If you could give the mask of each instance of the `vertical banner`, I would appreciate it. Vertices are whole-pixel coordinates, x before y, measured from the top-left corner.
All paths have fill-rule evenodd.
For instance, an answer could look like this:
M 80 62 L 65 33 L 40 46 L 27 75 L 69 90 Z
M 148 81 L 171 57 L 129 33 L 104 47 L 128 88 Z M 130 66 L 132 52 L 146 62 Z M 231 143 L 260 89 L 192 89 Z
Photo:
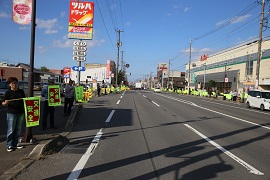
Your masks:
M 40 97 L 31 97 L 27 98 L 24 98 L 23 100 L 24 104 L 25 116 L 26 123 L 26 127 L 30 127 L 37 126 L 39 125 L 40 115 Z
M 110 77 L 110 60 L 107 60 L 106 67 L 106 79 L 109 79 Z
M 51 106 L 60 106 L 61 104 L 60 88 L 60 86 L 58 85 L 49 85 L 48 88 L 48 105 Z
M 22 24 L 22 25 L 29 24 L 31 22 L 32 4 L 32 0 L 13 0 L 12 3 L 12 19 L 15 23 Z
M 94 2 L 76 2 L 70 1 L 69 21 L 68 32 L 68 36 L 69 38 L 78 39 L 86 39 L 91 40 L 93 35 L 93 29 L 94 9 Z
M 83 86 L 79 86 L 75 87 L 75 96 L 77 97 L 75 97 L 78 102 L 82 102 L 84 96 L 83 91 L 84 93 L 83 88 Z

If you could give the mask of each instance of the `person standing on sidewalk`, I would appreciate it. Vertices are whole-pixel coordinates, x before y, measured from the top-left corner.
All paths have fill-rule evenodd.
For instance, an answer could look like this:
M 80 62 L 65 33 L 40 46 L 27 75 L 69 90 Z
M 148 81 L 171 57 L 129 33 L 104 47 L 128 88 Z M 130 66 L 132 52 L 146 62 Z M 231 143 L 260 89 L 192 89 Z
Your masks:
M 68 85 L 66 86 L 65 91 L 64 109 L 64 116 L 70 115 L 72 106 L 73 106 L 75 93 L 75 89 L 73 85 L 73 81 L 71 80 L 70 80 Z
M 22 123 L 24 119 L 24 107 L 23 98 L 25 98 L 25 94 L 23 90 L 18 88 L 18 79 L 15 77 L 9 77 L 7 82 L 9 83 L 10 89 L 5 93 L 4 98 L 2 104 L 4 106 L 8 105 L 7 114 L 7 126 L 8 124 L 7 133 L 7 142 L 6 147 L 7 145 L 7 151 L 10 152 L 16 149 L 20 149 L 24 147 L 20 145 L 18 145 L 18 139 L 21 132 L 21 129 Z
M 48 86 L 50 85 L 54 85 L 54 79 L 52 78 L 48 78 L 48 85 L 44 86 L 43 91 L 42 89 L 41 96 L 44 97 L 45 97 L 44 105 L 43 106 L 43 113 L 42 126 L 42 130 L 46 130 L 47 126 L 47 118 L 50 113 L 50 127 L 53 129 L 57 129 L 54 124 L 54 117 L 55 107 L 53 106 L 49 106 L 48 101 Z

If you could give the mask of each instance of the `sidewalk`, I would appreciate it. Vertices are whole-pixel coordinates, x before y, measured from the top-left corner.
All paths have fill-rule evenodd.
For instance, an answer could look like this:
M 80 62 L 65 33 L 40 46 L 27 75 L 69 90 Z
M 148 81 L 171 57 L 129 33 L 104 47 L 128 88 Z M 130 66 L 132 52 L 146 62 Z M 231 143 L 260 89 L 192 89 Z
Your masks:
M 36 139 L 36 143 L 20 143 L 25 146 L 23 149 L 18 149 L 11 152 L 7 152 L 6 147 L 6 143 L 5 139 L 1 138 L 0 140 L 0 160 L 1 164 L 0 169 L 0 179 L 11 179 L 21 172 L 23 170 L 33 163 L 37 159 L 42 159 L 44 154 L 51 154 L 54 152 L 58 151 L 68 143 L 68 139 L 66 137 L 69 133 L 73 127 L 73 123 L 79 110 L 81 106 L 75 105 L 70 116 L 63 116 L 63 105 L 56 107 L 55 112 L 55 125 L 58 129 L 51 129 L 41 130 L 41 121 L 39 126 L 32 128 L 33 137 Z M 25 130 L 25 124 L 23 124 L 22 129 L 22 133 L 21 138 L 24 134 Z M 1 125 L 6 127 L 6 123 L 3 125 L 3 119 L 1 119 Z M 5 135 L 1 131 L 1 137 Z M 48 118 L 48 126 L 49 124 L 49 116 Z M 41 109 L 42 112 L 42 106 Z

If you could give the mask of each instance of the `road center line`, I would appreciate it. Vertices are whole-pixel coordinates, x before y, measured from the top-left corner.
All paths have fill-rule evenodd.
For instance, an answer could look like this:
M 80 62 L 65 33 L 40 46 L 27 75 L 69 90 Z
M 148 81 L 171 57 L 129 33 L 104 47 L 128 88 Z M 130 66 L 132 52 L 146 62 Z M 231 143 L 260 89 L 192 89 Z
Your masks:
M 120 100 L 118 100 L 116 104 L 119 104 L 120 102 Z
M 120 100 L 122 97 L 124 96 L 120 96 Z
M 106 120 L 105 123 L 109 123 L 115 111 L 116 110 L 112 110 L 110 114 Z
M 187 124 L 184 124 L 185 126 L 191 130 L 204 139 L 214 146 L 218 149 L 220 150 L 234 160 L 246 168 L 249 172 L 254 174 L 257 175 L 263 175 L 265 174 L 261 172 L 252 166 L 247 163 L 246 162 L 235 155 L 221 146 L 210 139 L 192 127 Z
M 85 153 L 84 153 L 79 161 L 71 173 L 68 178 L 68 180 L 71 180 L 78 179 L 80 174 L 88 160 L 93 153 L 97 146 L 103 133 L 101 128 L 100 130 L 96 135 L 92 142 Z

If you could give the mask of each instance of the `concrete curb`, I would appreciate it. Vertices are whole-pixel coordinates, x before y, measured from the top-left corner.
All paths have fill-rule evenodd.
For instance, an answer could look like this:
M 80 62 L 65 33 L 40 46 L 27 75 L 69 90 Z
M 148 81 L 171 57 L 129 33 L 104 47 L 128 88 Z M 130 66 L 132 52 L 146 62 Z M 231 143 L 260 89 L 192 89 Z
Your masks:
M 26 158 L 22 160 L 16 165 L 12 168 L 0 176 L 0 180 L 4 179 L 7 180 L 15 179 L 15 177 L 32 164 L 35 160 L 39 160 L 44 158 L 45 154 L 46 155 L 52 154 L 61 150 L 69 141 L 67 137 L 68 134 L 72 131 L 74 124 L 76 118 L 79 111 L 80 110 L 82 109 L 82 105 L 78 104 L 76 104 L 68 120 L 65 128 L 65 132 L 63 132 L 57 136 L 50 140 L 45 141 L 38 144 Z

